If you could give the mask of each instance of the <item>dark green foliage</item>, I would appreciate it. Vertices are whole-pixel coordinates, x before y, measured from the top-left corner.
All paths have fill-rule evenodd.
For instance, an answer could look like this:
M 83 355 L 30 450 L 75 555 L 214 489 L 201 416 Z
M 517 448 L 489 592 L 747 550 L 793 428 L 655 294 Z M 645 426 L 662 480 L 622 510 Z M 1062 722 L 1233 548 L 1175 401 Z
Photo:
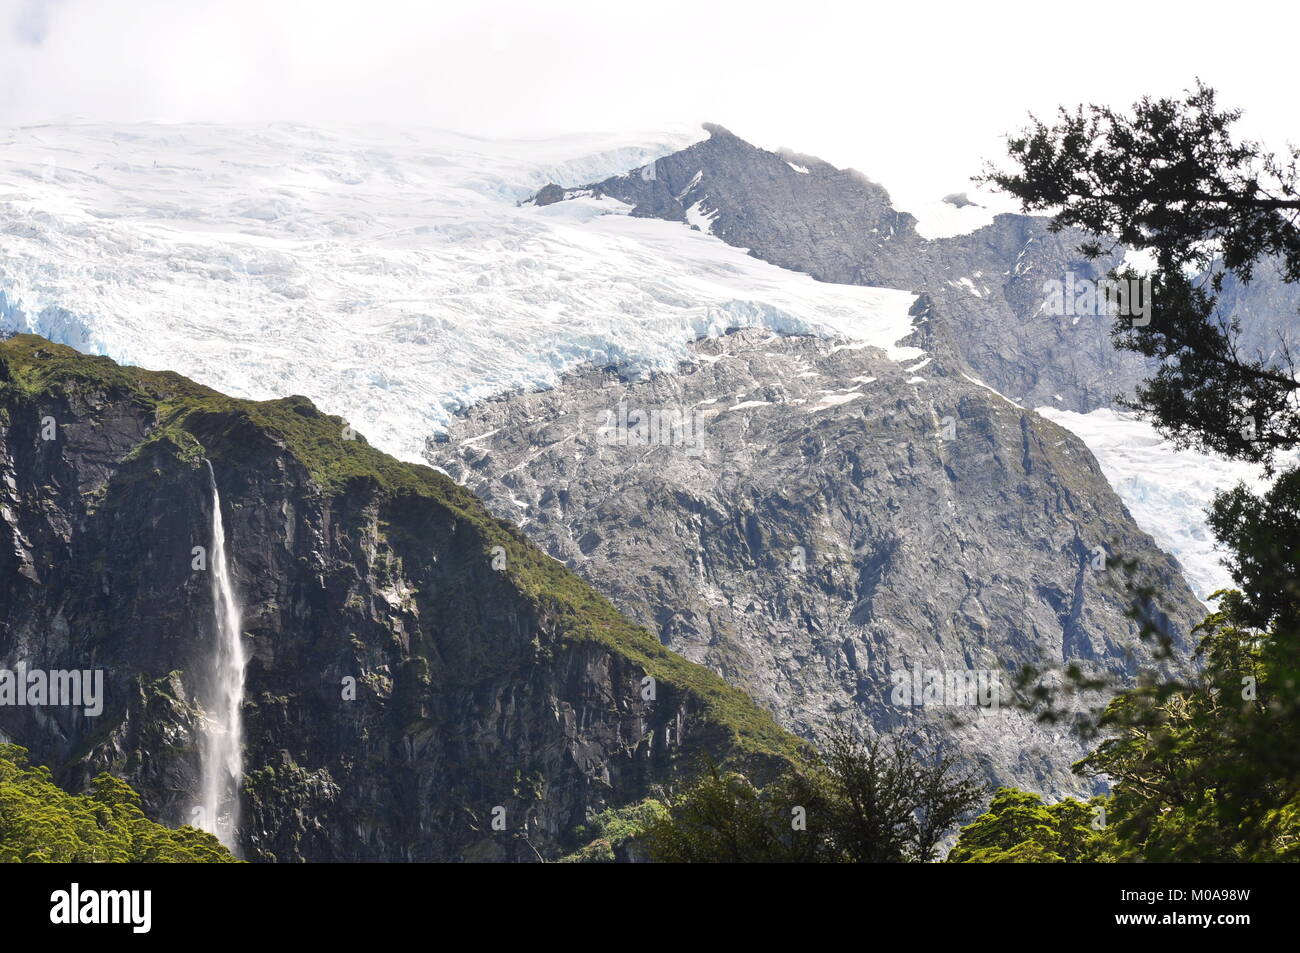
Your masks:
M 1297 180 L 1297 152 L 1281 160 L 1252 142 L 1235 142 L 1230 129 L 1241 113 L 1217 109 L 1214 90 L 1199 84 L 1182 99 L 1141 99 L 1128 115 L 1100 105 L 1061 111 L 1055 126 L 1034 120 L 1029 129 L 1010 139 L 1009 153 L 1019 168 L 1013 172 L 990 171 L 985 178 L 1019 198 L 1026 210 L 1054 211 L 1053 228 L 1077 227 L 1098 237 L 1081 248 L 1088 257 L 1100 257 L 1103 244 L 1119 243 L 1150 252 L 1155 257 L 1150 325 L 1138 326 L 1121 317 L 1114 328 L 1116 344 L 1161 361 L 1155 375 L 1139 388 L 1135 404 L 1177 440 L 1245 459 L 1268 462 L 1273 451 L 1300 443 L 1300 387 L 1291 353 L 1283 346 L 1267 354 L 1247 354 L 1239 345 L 1239 329 L 1230 317 L 1216 314 L 1217 297 L 1227 272 L 1248 283 L 1259 260 L 1276 259 L 1286 282 L 1300 281 L 1300 185 Z
M 1300 736 L 1300 693 L 1297 689 L 1294 631 L 1284 631 L 1276 621 L 1265 629 L 1251 626 L 1259 611 L 1239 592 L 1222 593 L 1218 609 L 1200 624 L 1196 665 L 1177 678 L 1145 673 L 1137 686 L 1115 695 L 1098 724 L 1103 739 L 1074 770 L 1111 783 L 1111 795 L 1090 802 L 1087 819 L 1076 815 L 1070 825 L 1049 816 L 1062 811 L 1061 805 L 1043 806 L 1036 795 L 1000 790 L 987 814 L 965 829 L 949 860 L 975 862 L 1079 860 L 1169 862 L 1300 860 L 1300 751 L 1286 740 Z M 1062 849 L 1061 832 L 1068 827 L 1084 837 Z M 1094 819 L 1101 829 L 1089 834 Z
M 1180 99 L 1143 97 L 1129 115 L 1105 106 L 1062 108 L 1053 127 L 1034 119 L 1030 128 L 1009 139 L 1008 152 L 1019 168 L 1015 173 L 992 171 L 985 178 L 1020 198 L 1027 210 L 1059 209 L 1058 226 L 1076 226 L 1098 237 L 1112 235 L 1130 247 L 1151 247 L 1169 256 L 1169 266 L 1205 268 L 1221 257 L 1223 266 L 1249 277 L 1252 264 L 1274 254 L 1284 259 L 1288 280 L 1300 280 L 1300 243 L 1291 214 L 1300 208 L 1294 153 L 1282 161 L 1253 142 L 1235 142 L 1231 130 L 1241 111 L 1217 109 L 1215 91 L 1199 82 Z M 1223 242 L 1216 250 L 1203 244 L 1208 237 Z
M 1114 781 L 1108 812 L 1114 831 L 1113 853 L 1118 860 L 1175 861 L 1263 861 L 1300 859 L 1300 752 L 1288 742 L 1300 728 L 1300 710 L 1291 667 L 1274 668 L 1279 643 L 1267 633 L 1242 625 L 1243 602 L 1237 593 L 1228 593 L 1199 629 L 1203 636 L 1198 651 L 1205 665 L 1196 678 L 1186 682 L 1150 681 L 1114 699 L 1101 722 L 1109 735 L 1076 769 Z
M 617 860 L 620 849 L 633 847 L 633 842 L 642 837 L 652 825 L 668 816 L 667 808 L 657 799 L 649 798 L 625 807 L 607 809 L 599 814 L 588 824 L 574 832 L 576 839 L 588 841 L 581 849 L 560 859 L 562 863 L 596 863 L 613 862 Z
M 1000 788 L 994 795 L 988 811 L 962 830 L 957 844 L 948 855 L 948 862 L 983 863 L 1019 863 L 1074 862 L 1098 860 L 1103 839 L 1093 825 L 1098 822 L 1097 808 L 1069 798 L 1046 806 L 1038 795 L 1011 788 Z
M 1228 565 L 1243 597 L 1237 610 L 1243 622 L 1257 629 L 1275 627 L 1279 650 L 1273 661 L 1276 666 L 1295 665 L 1300 634 L 1295 630 L 1300 612 L 1300 469 L 1292 469 L 1282 474 L 1268 491 L 1257 497 L 1242 485 L 1217 496 L 1209 514 L 1209 524 L 1217 539 L 1228 548 Z
M 668 802 L 668 815 L 650 826 L 645 837 L 652 858 L 669 862 L 924 862 L 935 858 L 939 842 L 983 797 L 984 787 L 945 756 L 925 757 L 902 739 L 855 741 L 843 731 L 833 734 L 825 752 L 802 766 L 793 766 L 762 791 L 739 774 L 722 772 L 711 765 L 696 782 Z
M 705 773 L 670 804 L 669 815 L 649 825 L 646 835 L 647 846 L 653 859 L 660 862 L 683 863 L 770 863 L 820 859 L 815 838 L 792 828 L 790 809 L 777 791 L 761 791 L 740 773 L 720 771 L 710 764 Z
M 1217 109 L 1213 90 L 1200 85 L 1182 99 L 1142 99 L 1128 116 L 1099 106 L 1062 113 L 1054 127 L 1039 122 L 1009 144 L 1018 171 L 987 176 L 1032 209 L 1054 210 L 1053 228 L 1080 227 L 1098 237 L 1082 251 L 1096 258 L 1104 242 L 1117 241 L 1155 254 L 1151 325 L 1119 319 L 1113 332 L 1118 345 L 1159 360 L 1154 376 L 1138 389 L 1135 405 L 1176 440 L 1275 468 L 1278 453 L 1300 446 L 1300 382 L 1285 338 L 1268 353 L 1243 354 L 1237 322 L 1215 310 L 1226 273 L 1248 283 L 1258 261 L 1272 259 L 1286 282 L 1300 281 L 1299 195 L 1296 151 L 1282 161 L 1251 142 L 1235 142 L 1230 130 L 1240 113 Z M 1113 781 L 1112 796 L 1098 803 L 1109 823 L 1097 840 L 1095 859 L 1162 861 L 1300 860 L 1300 661 L 1300 469 L 1290 468 L 1260 497 L 1241 485 L 1216 497 L 1209 524 L 1229 552 L 1226 561 L 1239 590 L 1221 594 L 1218 609 L 1201 624 L 1196 664 L 1179 677 L 1149 672 L 1137 687 L 1115 696 L 1100 722 L 1105 738 L 1075 770 Z M 1032 795 L 1013 792 L 965 832 L 952 859 L 1001 859 L 1002 854 L 1060 855 Z
M 899 738 L 856 741 L 843 731 L 832 733 L 824 753 L 806 770 L 791 773 L 786 782 L 786 798 L 807 808 L 811 827 L 819 833 L 826 849 L 834 858 L 860 863 L 903 862 L 927 862 L 935 859 L 940 841 L 985 796 L 985 788 L 971 773 L 961 771 L 951 757 L 941 754 L 925 757 L 911 744 Z
M 82 795 L 68 794 L 53 783 L 47 767 L 27 767 L 27 750 L 15 745 L 0 745 L 0 862 L 151 862 L 174 863 L 201 862 L 237 862 L 213 835 L 188 827 L 173 830 L 148 820 L 140 809 L 138 796 L 124 781 L 103 773 L 93 780 L 90 791 Z

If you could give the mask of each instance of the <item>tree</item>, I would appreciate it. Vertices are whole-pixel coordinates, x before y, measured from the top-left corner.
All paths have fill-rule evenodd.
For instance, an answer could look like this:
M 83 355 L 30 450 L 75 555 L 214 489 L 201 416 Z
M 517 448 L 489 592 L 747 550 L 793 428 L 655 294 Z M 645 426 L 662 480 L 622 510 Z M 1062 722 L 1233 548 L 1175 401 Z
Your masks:
M 1114 786 L 1108 810 L 1115 822 L 1115 858 L 1154 861 L 1227 861 L 1300 859 L 1300 751 L 1279 739 L 1292 739 L 1300 726 L 1294 686 L 1285 672 L 1280 687 L 1270 661 L 1277 644 L 1268 634 L 1241 624 L 1244 601 L 1232 591 L 1197 629 L 1202 636 L 1197 652 L 1205 663 L 1195 680 L 1186 683 L 1149 681 L 1113 699 L 1102 722 L 1111 735 L 1076 766 L 1083 773 L 1112 779 Z
M 1298 151 L 1280 159 L 1251 141 L 1235 142 L 1231 130 L 1241 112 L 1218 109 L 1214 90 L 1199 83 L 1180 100 L 1142 98 L 1128 115 L 1100 105 L 1061 111 L 1054 126 L 1033 119 L 1030 128 L 1009 140 L 1009 154 L 1020 168 L 1011 172 L 990 169 L 982 178 L 1018 197 L 1026 211 L 1054 211 L 1053 230 L 1076 227 L 1096 237 L 1080 249 L 1088 258 L 1100 258 L 1104 247 L 1120 244 L 1154 255 L 1150 323 L 1139 327 L 1126 317 L 1116 321 L 1115 344 L 1155 359 L 1155 373 L 1138 390 L 1132 405 L 1149 414 L 1163 430 L 1181 442 L 1257 462 L 1270 462 L 1273 452 L 1300 444 L 1300 387 L 1289 343 L 1282 337 L 1270 354 L 1243 352 L 1238 324 L 1215 309 L 1227 273 L 1249 283 L 1260 260 L 1276 261 L 1286 282 L 1300 281 L 1300 189 L 1297 174 Z M 1117 277 L 1138 278 L 1136 270 L 1127 267 Z
M 855 740 L 846 730 L 832 732 L 825 750 L 812 770 L 792 774 L 786 781 L 786 799 L 804 806 L 833 853 L 855 863 L 930 861 L 936 857 L 941 839 L 986 795 L 984 785 L 971 773 L 962 771 L 950 756 L 938 754 L 924 756 L 902 738 Z
M 679 862 L 925 862 L 935 859 L 940 841 L 984 796 L 984 786 L 945 755 L 923 756 L 903 739 L 855 741 L 844 729 L 832 733 L 825 751 L 805 764 L 791 767 L 762 791 L 738 773 L 723 773 L 710 765 L 701 777 L 668 802 L 668 816 L 651 825 L 646 834 L 648 849 L 655 860 Z
M 768 863 L 818 859 L 819 851 L 815 838 L 799 837 L 787 814 L 783 816 L 777 798 L 765 795 L 739 772 L 722 772 L 710 762 L 702 775 L 668 805 L 668 815 L 655 820 L 647 827 L 646 840 L 651 857 L 658 862 L 687 863 Z
M 1090 861 L 1098 859 L 1102 846 L 1102 837 L 1092 826 L 1104 804 L 1089 805 L 1070 798 L 1046 806 L 1038 795 L 1012 788 L 1000 788 L 995 794 L 987 812 L 962 829 L 958 841 L 946 859 L 950 862 L 979 863 L 1029 863 Z
M 235 857 L 210 834 L 187 827 L 174 830 L 150 821 L 140 809 L 138 794 L 121 780 L 104 773 L 95 778 L 88 793 L 76 796 L 57 788 L 45 766 L 27 767 L 28 751 L 16 745 L 4 744 L 0 746 L 0 862 L 235 862 Z
M 667 808 L 655 798 L 647 798 L 627 806 L 607 809 L 599 813 L 586 824 L 580 825 L 573 833 L 573 838 L 583 844 L 579 849 L 560 858 L 560 863 L 611 863 L 622 859 L 635 860 L 643 856 L 639 840 L 651 824 L 669 817 Z
M 1016 172 L 991 171 L 985 178 L 1019 197 L 1026 210 L 1053 210 L 1052 228 L 1078 227 L 1095 236 L 1080 250 L 1099 258 L 1103 244 L 1124 244 L 1154 255 L 1149 326 L 1120 317 L 1112 332 L 1117 345 L 1153 359 L 1151 376 L 1128 402 L 1174 440 L 1276 469 L 1278 453 L 1300 447 L 1300 387 L 1288 339 L 1280 332 L 1275 347 L 1244 352 L 1238 320 L 1217 308 L 1226 275 L 1248 284 L 1262 261 L 1273 265 L 1286 283 L 1300 282 L 1300 195 L 1296 151 L 1281 159 L 1254 143 L 1234 140 L 1231 129 L 1241 113 L 1218 109 L 1214 91 L 1199 83 L 1180 100 L 1143 98 L 1128 115 L 1099 106 L 1061 111 L 1055 126 L 1037 122 L 1008 144 Z M 1198 670 L 1185 679 L 1149 677 L 1111 702 L 1101 721 L 1108 736 L 1075 770 L 1114 780 L 1110 809 L 1115 859 L 1170 860 L 1300 860 L 1300 756 L 1289 742 L 1300 730 L 1300 472 L 1291 467 L 1260 497 L 1241 485 L 1216 497 L 1208 521 L 1218 540 L 1230 549 L 1226 563 L 1239 590 L 1218 594 L 1220 607 L 1199 626 Z M 1129 267 L 1115 277 L 1138 277 Z

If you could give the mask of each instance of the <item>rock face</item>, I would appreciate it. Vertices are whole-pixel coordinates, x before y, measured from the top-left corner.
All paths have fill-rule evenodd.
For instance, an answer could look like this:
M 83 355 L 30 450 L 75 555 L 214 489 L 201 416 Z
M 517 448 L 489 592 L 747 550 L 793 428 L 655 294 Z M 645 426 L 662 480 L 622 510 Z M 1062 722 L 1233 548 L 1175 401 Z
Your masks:
M 1273 259 L 1257 264 L 1250 284 L 1242 283 L 1234 274 L 1225 276 L 1218 306 L 1220 313 L 1230 317 L 1238 323 L 1240 329 L 1239 346 L 1246 358 L 1285 363 L 1287 353 L 1294 356 L 1300 347 L 1300 285 L 1285 283 L 1280 264 Z
M 0 666 L 105 672 L 104 714 L 92 718 L 76 707 L 0 707 L 0 735 L 25 746 L 74 790 L 103 769 L 122 776 L 141 792 L 149 815 L 172 825 L 189 821 L 197 784 L 203 672 L 215 635 L 210 579 L 195 563 L 196 547 L 211 548 L 211 502 L 205 458 L 216 474 L 248 648 L 241 852 L 250 860 L 532 860 L 572 848 L 567 836 L 593 811 L 642 797 L 651 783 L 669 780 L 704 752 L 763 772 L 794 750 L 794 740 L 719 678 L 675 656 L 444 476 L 382 455 L 301 397 L 258 403 L 231 400 L 178 376 L 128 369 L 24 334 L 0 345 Z M 494 808 L 504 808 L 504 830 L 493 829 Z
M 871 347 L 749 330 L 694 344 L 695 360 L 676 373 L 629 381 L 612 369 L 586 369 L 555 388 L 477 404 L 427 456 L 612 599 L 621 610 L 657 632 L 665 644 L 748 692 L 789 728 L 810 739 L 834 719 L 875 731 L 905 731 L 951 739 L 993 779 L 1055 794 L 1086 793 L 1068 767 L 1083 751 L 1064 725 L 1044 728 L 1016 711 L 899 703 L 896 680 L 937 672 L 998 672 L 1007 687 L 1022 664 L 1057 665 L 1074 660 L 1124 676 L 1150 657 L 1126 611 L 1131 601 L 1115 557 L 1133 558 L 1163 593 L 1164 627 L 1181 644 L 1202 612 L 1173 561 L 1136 527 L 1085 446 L 1068 432 L 975 384 L 937 357 L 903 366 Z
M 1114 351 L 1108 318 L 1044 314 L 1045 282 L 1102 277 L 1121 257 L 1089 263 L 1077 250 L 1084 235 L 1052 232 L 1044 218 L 1004 214 L 971 234 L 929 241 L 876 183 L 811 157 L 767 152 L 713 125 L 707 140 L 622 175 L 570 190 L 550 185 L 531 200 L 539 204 L 604 196 L 632 206 L 632 215 L 661 218 L 705 231 L 768 262 L 831 282 L 885 286 L 919 293 L 913 332 L 903 343 L 924 349 L 928 358 L 905 367 L 862 345 L 736 333 L 721 342 L 700 342 L 680 374 L 625 381 L 616 369 L 589 369 L 552 391 L 485 402 L 428 447 L 428 459 L 465 483 L 673 647 L 751 693 L 790 729 L 812 738 L 833 718 L 876 730 L 916 731 L 953 740 L 995 780 L 1059 794 L 1083 792 L 1068 766 L 1083 750 L 1063 727 L 1048 728 L 1008 710 L 954 719 L 952 709 L 900 704 L 896 686 L 938 671 L 1013 673 L 1025 664 L 1056 666 L 1077 661 L 1124 677 L 1149 658 L 1127 613 L 1131 601 L 1116 559 L 1132 559 L 1162 594 L 1165 629 L 1180 642 L 1203 613 L 1175 564 L 1137 527 L 1081 442 L 1014 402 L 1086 411 L 1109 405 L 1148 373 L 1139 356 Z M 649 420 L 688 420 L 706 435 L 701 447 L 610 444 L 597 430 L 630 408 Z
M 919 236 L 912 215 L 894 210 L 886 191 L 854 170 L 841 170 L 813 157 L 777 154 L 755 147 L 718 126 L 709 126 L 710 138 L 637 170 L 566 192 L 553 185 L 533 199 L 550 203 L 575 195 L 608 196 L 635 206 L 631 214 L 679 221 L 705 231 L 764 260 L 830 282 L 871 285 L 927 294 L 932 308 L 924 345 L 999 391 L 1030 406 L 1049 405 L 1084 413 L 1109 404 L 1147 374 L 1143 357 L 1112 348 L 1108 317 L 1053 316 L 1043 312 L 1044 283 L 1071 274 L 1082 280 L 1101 277 L 1120 261 L 1120 249 L 1100 262 L 1089 262 L 1077 251 L 1084 235 L 1070 231 L 1052 234 L 1044 217 L 999 214 L 991 224 L 966 235 L 930 241 Z

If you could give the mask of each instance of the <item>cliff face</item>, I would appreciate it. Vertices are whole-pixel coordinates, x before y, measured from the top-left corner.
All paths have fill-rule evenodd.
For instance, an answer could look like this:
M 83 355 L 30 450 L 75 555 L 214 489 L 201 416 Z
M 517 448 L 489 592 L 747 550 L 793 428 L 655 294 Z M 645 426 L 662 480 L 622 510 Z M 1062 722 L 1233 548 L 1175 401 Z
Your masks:
M 1085 446 L 1072 434 L 953 373 L 937 358 L 906 367 L 874 348 L 749 330 L 694 344 L 694 361 L 675 373 L 628 381 L 610 370 L 588 369 L 553 390 L 484 402 L 469 410 L 445 442 L 430 442 L 428 456 L 613 599 L 624 612 L 657 631 L 666 645 L 711 668 L 753 696 L 790 729 L 810 738 L 837 719 L 867 730 L 916 732 L 952 741 L 994 781 L 1060 794 L 1088 792 L 1068 768 L 1084 751 L 1068 725 L 1042 726 L 1007 706 L 996 712 L 899 704 L 892 691 L 899 674 L 998 671 L 1008 687 L 1020 666 L 1058 667 L 1074 662 L 1124 678 L 1152 659 L 1126 612 L 1132 600 L 1117 559 L 1134 559 L 1161 593 L 1165 629 L 1181 646 L 1203 612 L 1170 559 L 1134 523 Z M 689 439 L 664 441 L 663 419 L 693 418 Z M 649 439 L 610 439 L 624 417 Z
M 1084 749 L 1064 725 L 1043 726 L 1008 712 L 955 722 L 951 713 L 895 703 L 891 691 L 899 674 L 940 671 L 1014 671 L 1023 664 L 1058 667 L 1076 662 L 1125 678 L 1151 657 L 1128 616 L 1130 597 L 1116 560 L 1132 559 L 1161 595 L 1164 629 L 1181 644 L 1204 612 L 1171 560 L 1137 527 L 1083 443 L 1022 406 L 1051 406 L 1085 412 L 1108 405 L 1149 373 L 1139 356 L 1113 349 L 1110 317 L 1045 314 L 1045 282 L 1101 277 L 1120 261 L 1120 248 L 1098 263 L 1083 259 L 1080 233 L 1051 231 L 1047 218 L 1003 214 L 970 234 L 927 240 L 879 185 L 816 159 L 761 150 L 717 126 L 708 139 L 633 171 L 574 189 L 547 188 L 532 198 L 535 204 L 610 198 L 631 206 L 630 214 L 681 222 L 776 265 L 829 282 L 876 285 L 918 293 L 912 334 L 901 342 L 924 349 L 926 359 L 905 367 L 860 344 L 736 333 L 720 344 L 700 342 L 679 375 L 625 381 L 617 368 L 576 374 L 554 391 L 486 402 L 469 410 L 447 439 L 430 441 L 427 457 L 463 481 L 677 649 L 750 692 L 792 730 L 811 737 L 832 718 L 877 730 L 917 731 L 954 741 L 995 780 L 1058 794 L 1085 793 L 1068 768 Z M 702 414 L 703 451 L 690 456 L 674 446 L 608 446 L 597 436 L 598 423 L 623 406 L 649 414 L 675 411 Z
M 248 653 L 241 850 L 247 859 L 308 860 L 532 859 L 557 855 L 590 812 L 639 798 L 653 782 L 669 780 L 704 752 L 763 771 L 793 750 L 793 742 L 743 696 L 703 669 L 672 654 L 445 476 L 387 458 L 301 397 L 258 403 L 233 400 L 174 375 L 129 369 L 26 335 L 0 344 L 0 665 L 105 672 L 105 710 L 97 718 L 76 707 L 0 707 L 0 735 L 28 748 L 73 789 L 103 769 L 123 777 L 141 792 L 148 815 L 170 824 L 187 823 L 196 800 L 204 668 L 216 638 L 209 569 L 196 566 L 196 546 L 211 554 L 212 499 L 205 459 L 216 474 Z M 504 808 L 504 831 L 492 828 L 496 808 Z
M 1124 249 L 1118 245 L 1096 260 L 1086 259 L 1079 247 L 1093 237 L 1072 228 L 1054 232 L 1044 216 L 1003 214 L 969 233 L 929 240 L 918 233 L 914 216 L 895 209 L 887 190 L 852 169 L 840 169 L 814 157 L 777 153 L 758 148 L 719 126 L 707 125 L 709 138 L 631 172 L 569 190 L 550 185 L 532 198 L 537 205 L 551 204 L 577 196 L 607 196 L 632 205 L 631 215 L 676 221 L 700 229 L 763 260 L 829 282 L 877 286 L 927 294 L 930 303 L 929 322 L 919 343 L 1028 407 L 1049 406 L 1085 413 L 1126 396 L 1155 369 L 1146 357 L 1113 347 L 1110 317 L 1046 314 L 1044 283 L 1067 278 L 1098 280 L 1123 261 Z M 1241 349 L 1246 356 L 1277 354 L 1288 344 L 1294 351 L 1298 289 L 1281 282 L 1276 263 L 1264 262 L 1249 285 L 1228 277 L 1219 305 L 1220 313 L 1241 323 Z
M 1113 349 L 1110 318 L 1053 316 L 1043 312 L 1045 280 L 1099 278 L 1120 261 L 1120 250 L 1097 262 L 1087 261 L 1077 249 L 1086 236 L 1074 230 L 1053 233 L 1045 217 L 1004 214 L 969 234 L 930 240 L 917 233 L 914 216 L 895 210 L 885 189 L 854 170 L 837 168 L 813 157 L 785 155 L 758 148 L 718 126 L 709 126 L 710 138 L 637 170 L 579 188 L 542 190 L 531 200 L 541 205 L 585 195 L 608 196 L 633 206 L 632 215 L 668 219 L 696 227 L 765 261 L 830 282 L 886 287 L 927 294 L 931 308 L 921 347 L 961 366 L 996 390 L 1032 407 L 1047 405 L 1082 412 L 1111 405 L 1116 395 L 1128 393 L 1148 372 L 1143 357 Z

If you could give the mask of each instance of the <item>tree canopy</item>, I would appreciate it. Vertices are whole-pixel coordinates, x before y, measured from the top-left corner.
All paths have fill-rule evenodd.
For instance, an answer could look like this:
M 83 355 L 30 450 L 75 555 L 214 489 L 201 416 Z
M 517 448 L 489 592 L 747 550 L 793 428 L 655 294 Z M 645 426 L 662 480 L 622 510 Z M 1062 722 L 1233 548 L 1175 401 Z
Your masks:
M 1232 133 L 1241 111 L 1219 109 L 1214 89 L 1199 83 L 1181 98 L 1143 98 L 1126 113 L 1104 106 L 1062 108 L 1054 124 L 1032 119 L 1030 127 L 1009 139 L 1008 153 L 1017 168 L 1007 171 L 991 168 L 980 178 L 1018 197 L 1026 211 L 1051 211 L 1053 229 L 1079 228 L 1093 236 L 1080 250 L 1093 259 L 1121 244 L 1152 257 L 1149 325 L 1120 318 L 1112 331 L 1117 346 L 1153 358 L 1153 374 L 1139 388 L 1131 402 L 1178 441 L 1248 460 L 1270 463 L 1274 452 L 1300 444 L 1300 391 L 1290 337 L 1279 333 L 1264 347 L 1244 348 L 1238 321 L 1216 308 L 1226 275 L 1248 284 L 1263 261 L 1276 265 L 1284 282 L 1300 281 L 1300 151 L 1278 157 L 1253 141 L 1238 141 Z M 1140 279 L 1137 268 L 1121 268 L 1115 276 Z
M 1128 113 L 1097 105 L 1060 111 L 1057 123 L 1034 122 L 1008 143 L 1015 171 L 990 170 L 985 179 L 1017 196 L 1027 211 L 1051 210 L 1053 229 L 1080 228 L 1094 236 L 1080 250 L 1094 259 L 1119 243 L 1148 253 L 1153 259 L 1150 325 L 1119 317 L 1112 332 L 1117 345 L 1153 358 L 1151 374 L 1128 402 L 1177 441 L 1263 465 L 1276 481 L 1261 495 L 1241 484 L 1216 496 L 1208 524 L 1227 551 L 1225 559 L 1237 589 L 1217 594 L 1218 607 L 1198 628 L 1200 641 L 1190 674 L 1176 678 L 1151 674 L 1112 700 L 1100 722 L 1105 737 L 1075 770 L 1113 783 L 1111 795 L 1094 803 L 1108 822 L 1088 849 L 1092 859 L 1167 861 L 1300 859 L 1300 659 L 1300 469 L 1278 457 L 1300 446 L 1300 388 L 1287 331 L 1298 327 L 1293 315 L 1277 315 L 1269 347 L 1243 348 L 1239 317 L 1218 306 L 1226 275 L 1247 285 L 1265 262 L 1290 284 L 1300 281 L 1300 198 L 1296 149 L 1281 158 L 1232 134 L 1241 112 L 1219 109 L 1214 90 L 1199 83 L 1181 98 L 1141 99 Z M 1012 854 L 1071 859 L 1056 848 L 1052 811 L 1022 792 L 1000 792 L 989 812 L 964 830 L 953 859 L 1004 859 Z M 1136 270 L 1126 265 L 1115 276 L 1132 278 Z
M 149 820 L 140 809 L 140 797 L 127 783 L 106 773 L 95 778 L 86 794 L 69 794 L 54 784 L 48 767 L 28 765 L 28 750 L 13 744 L 0 744 L 0 862 L 166 862 L 236 862 L 234 857 L 212 834 L 189 827 L 171 829 Z
M 685 789 L 665 799 L 667 813 L 646 827 L 645 840 L 652 859 L 669 862 L 925 862 L 936 858 L 942 840 L 980 801 L 986 792 L 982 783 L 944 754 L 925 755 L 902 738 L 856 740 L 842 728 L 831 735 L 823 752 L 802 765 L 792 765 L 781 777 L 760 791 L 738 772 L 723 773 L 711 765 Z

